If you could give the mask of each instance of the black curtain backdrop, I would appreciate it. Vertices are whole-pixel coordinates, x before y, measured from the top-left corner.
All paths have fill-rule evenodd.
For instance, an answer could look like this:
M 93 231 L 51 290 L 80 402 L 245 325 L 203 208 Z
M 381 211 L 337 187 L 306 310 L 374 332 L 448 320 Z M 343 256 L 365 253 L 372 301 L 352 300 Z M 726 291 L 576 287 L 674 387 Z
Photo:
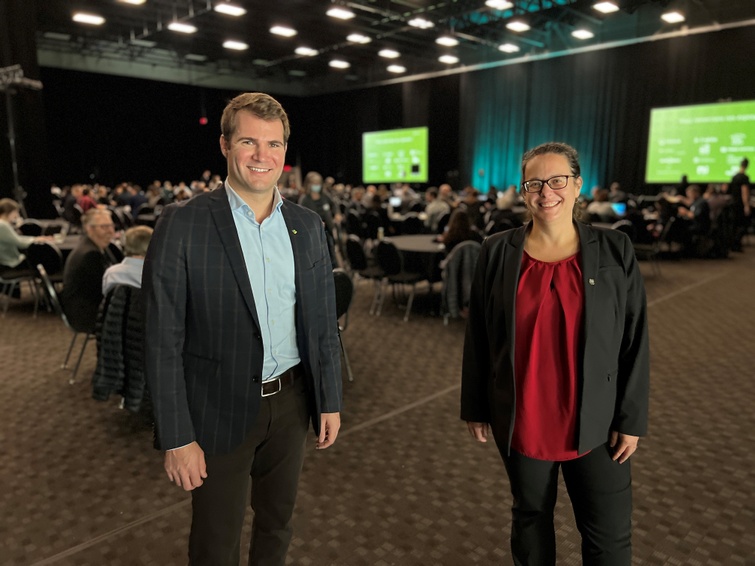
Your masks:
M 336 177 L 339 182 L 361 183 L 361 137 L 364 132 L 424 125 L 429 126 L 430 186 L 449 181 L 457 188 L 468 183 L 484 191 L 491 185 L 501 188 L 520 181 L 519 162 L 522 152 L 535 144 L 555 139 L 572 143 L 581 153 L 586 188 L 618 179 L 627 190 L 646 191 L 643 182 L 650 108 L 755 98 L 755 78 L 747 63 L 755 59 L 752 26 L 431 79 L 306 98 L 277 97 L 288 111 L 293 128 L 286 163 Z M 50 177 L 59 184 L 99 181 L 110 185 L 128 179 L 143 185 L 154 179 L 189 182 L 206 169 L 225 175 L 225 163 L 218 149 L 219 119 L 224 105 L 236 92 L 44 68 L 45 120 L 49 143 Z M 199 125 L 203 100 L 209 125 Z

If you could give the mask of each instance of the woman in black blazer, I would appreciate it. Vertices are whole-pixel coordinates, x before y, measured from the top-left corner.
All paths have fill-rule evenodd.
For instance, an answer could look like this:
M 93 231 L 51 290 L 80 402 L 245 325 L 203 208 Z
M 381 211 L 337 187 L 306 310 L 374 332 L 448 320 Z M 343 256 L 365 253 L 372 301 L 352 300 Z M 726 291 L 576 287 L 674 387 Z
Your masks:
M 485 443 L 490 429 L 507 469 L 514 501 L 511 543 L 515 565 L 554 565 L 556 557 L 553 519 L 559 471 L 561 468 L 582 538 L 583 564 L 619 566 L 631 564 L 631 483 L 629 459 L 647 428 L 649 361 L 646 303 L 643 283 L 630 240 L 621 232 L 593 228 L 574 221 L 574 207 L 582 185 L 577 152 L 566 144 L 548 142 L 524 154 L 522 193 L 533 220 L 526 226 L 491 236 L 483 244 L 472 292 L 463 362 L 461 415 L 474 439 Z

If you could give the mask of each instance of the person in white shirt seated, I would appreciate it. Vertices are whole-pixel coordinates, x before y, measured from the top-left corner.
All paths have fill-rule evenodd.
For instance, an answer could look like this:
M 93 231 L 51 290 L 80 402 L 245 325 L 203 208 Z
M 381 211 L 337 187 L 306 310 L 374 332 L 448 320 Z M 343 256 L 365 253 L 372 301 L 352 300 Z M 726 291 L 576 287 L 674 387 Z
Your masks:
M 128 229 L 125 233 L 124 252 L 126 256 L 121 263 L 109 267 L 104 273 L 102 283 L 102 292 L 105 297 L 109 290 L 116 285 L 121 284 L 129 285 L 141 289 L 142 270 L 145 256 L 154 229 L 147 226 L 136 226 Z

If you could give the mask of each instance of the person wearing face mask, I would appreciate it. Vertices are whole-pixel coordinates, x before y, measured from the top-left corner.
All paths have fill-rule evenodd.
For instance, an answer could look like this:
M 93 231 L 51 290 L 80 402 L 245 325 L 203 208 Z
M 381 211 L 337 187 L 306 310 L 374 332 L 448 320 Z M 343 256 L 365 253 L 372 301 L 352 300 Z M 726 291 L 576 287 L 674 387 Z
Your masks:
M 9 198 L 2 198 L 0 202 L 0 272 L 7 274 L 13 269 L 26 267 L 24 262 L 25 256 L 20 250 L 26 250 L 34 242 L 52 241 L 52 237 L 38 237 L 19 235 L 14 228 L 20 223 L 19 206 L 17 202 Z
M 323 178 L 318 172 L 312 171 L 305 176 L 303 184 L 305 192 L 300 199 L 298 204 L 315 212 L 320 216 L 325 225 L 326 234 L 330 253 L 334 267 L 337 267 L 335 251 L 335 242 L 333 236 L 335 224 L 341 222 L 341 215 L 332 200 L 327 194 L 323 193 Z

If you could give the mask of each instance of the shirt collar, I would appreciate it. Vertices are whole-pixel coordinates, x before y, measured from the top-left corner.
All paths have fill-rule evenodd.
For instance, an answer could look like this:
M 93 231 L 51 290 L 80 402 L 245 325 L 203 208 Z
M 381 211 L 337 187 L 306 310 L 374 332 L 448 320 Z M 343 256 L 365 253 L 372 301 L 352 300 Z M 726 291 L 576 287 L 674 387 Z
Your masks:
M 225 184 L 225 185 L 231 210 L 234 211 L 241 209 L 242 211 L 251 210 L 251 209 L 231 186 L 227 178 Z M 273 214 L 282 207 L 283 201 L 277 186 L 274 189 L 274 198 L 272 212 Z

